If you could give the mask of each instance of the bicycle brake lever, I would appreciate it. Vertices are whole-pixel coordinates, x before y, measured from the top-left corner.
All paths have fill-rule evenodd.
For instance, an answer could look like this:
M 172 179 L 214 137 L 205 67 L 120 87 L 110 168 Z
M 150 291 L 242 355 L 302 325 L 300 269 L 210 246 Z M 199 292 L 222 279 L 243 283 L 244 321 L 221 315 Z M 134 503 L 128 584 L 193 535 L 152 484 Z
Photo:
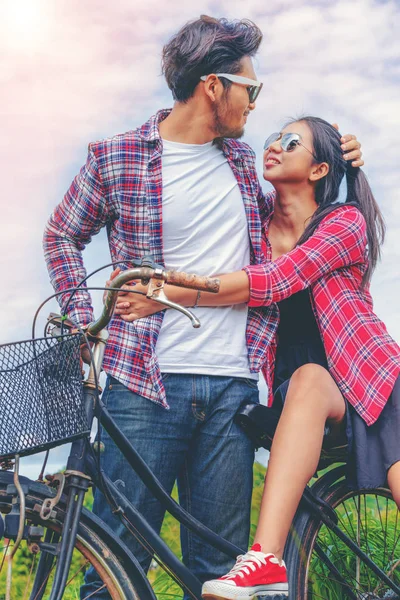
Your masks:
M 189 318 L 194 328 L 199 328 L 201 324 L 198 318 L 190 311 L 186 308 L 168 299 L 164 291 L 164 281 L 151 279 L 149 283 L 147 294 L 146 293 L 147 298 L 151 299 L 164 305 L 179 311 Z

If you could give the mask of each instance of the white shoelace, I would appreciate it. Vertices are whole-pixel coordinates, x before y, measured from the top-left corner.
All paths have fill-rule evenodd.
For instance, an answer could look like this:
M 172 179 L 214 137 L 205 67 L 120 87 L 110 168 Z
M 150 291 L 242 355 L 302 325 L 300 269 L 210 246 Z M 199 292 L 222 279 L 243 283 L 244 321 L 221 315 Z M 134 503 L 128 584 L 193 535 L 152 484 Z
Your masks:
M 224 579 L 232 579 L 237 576 L 244 578 L 245 574 L 249 575 L 251 571 L 255 572 L 259 566 L 266 565 L 267 559 L 271 562 L 279 564 L 278 559 L 272 554 L 267 554 L 250 550 L 244 555 L 239 555 L 237 558 L 237 562 L 228 574 L 224 576 Z

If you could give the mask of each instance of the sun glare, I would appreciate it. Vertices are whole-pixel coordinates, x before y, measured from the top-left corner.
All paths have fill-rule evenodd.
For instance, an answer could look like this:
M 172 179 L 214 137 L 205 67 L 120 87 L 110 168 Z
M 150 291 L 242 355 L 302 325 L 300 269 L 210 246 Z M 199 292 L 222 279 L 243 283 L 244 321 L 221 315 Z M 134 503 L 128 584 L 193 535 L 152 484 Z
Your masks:
M 27 49 L 33 49 L 41 44 L 48 27 L 49 17 L 51 6 L 47 0 L 3 0 L 0 5 L 0 21 L 1 37 L 7 41 L 8 45 L 14 48 Z

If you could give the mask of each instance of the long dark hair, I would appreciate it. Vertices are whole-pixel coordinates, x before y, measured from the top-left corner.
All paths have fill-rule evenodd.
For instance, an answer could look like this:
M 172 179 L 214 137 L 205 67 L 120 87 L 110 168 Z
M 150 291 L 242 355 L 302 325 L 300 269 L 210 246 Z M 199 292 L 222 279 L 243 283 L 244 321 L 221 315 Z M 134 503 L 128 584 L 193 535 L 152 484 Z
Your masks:
M 380 249 L 385 237 L 385 225 L 384 220 L 365 175 L 360 168 L 352 167 L 350 161 L 344 161 L 340 140 L 341 136 L 337 130 L 326 121 L 317 117 L 306 116 L 298 119 L 294 119 L 287 123 L 305 122 L 311 130 L 313 141 L 313 150 L 317 163 L 326 162 L 329 166 L 329 171 L 326 176 L 319 180 L 315 189 L 315 199 L 318 207 L 308 223 L 304 232 L 297 244 L 303 244 L 314 232 L 324 218 L 330 213 L 344 205 L 337 202 L 339 195 L 339 190 L 343 177 L 346 176 L 347 184 L 347 194 L 346 203 L 356 206 L 364 216 L 366 222 L 368 249 L 368 265 L 361 284 L 365 286 L 370 280 L 380 255 Z
M 185 102 L 192 96 L 201 76 L 219 72 L 235 74 L 242 68 L 240 62 L 245 56 L 253 57 L 256 53 L 262 40 L 262 32 L 251 20 L 230 20 L 223 18 L 218 19 L 203 14 L 199 19 L 189 22 L 182 27 L 163 48 L 162 59 L 162 71 L 172 92 L 174 100 Z M 228 80 L 220 78 L 222 85 L 228 89 L 231 84 Z

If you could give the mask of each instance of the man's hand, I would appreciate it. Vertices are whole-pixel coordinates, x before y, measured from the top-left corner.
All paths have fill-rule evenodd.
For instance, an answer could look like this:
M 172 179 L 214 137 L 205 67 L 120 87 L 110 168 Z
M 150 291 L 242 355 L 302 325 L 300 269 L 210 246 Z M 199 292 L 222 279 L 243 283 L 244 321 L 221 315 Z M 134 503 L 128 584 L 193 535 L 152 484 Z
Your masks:
M 344 152 L 343 158 L 346 160 L 350 160 L 352 161 L 351 165 L 354 167 L 361 167 L 364 165 L 364 161 L 362 159 L 361 145 L 358 141 L 355 135 L 351 134 L 347 134 L 341 137 L 341 147 Z M 338 124 L 334 123 L 333 126 L 335 129 L 339 130 Z
M 90 365 L 91 363 L 91 356 L 86 340 L 83 338 L 80 344 L 80 363 L 82 374 L 84 377 L 83 363 Z M 81 333 L 81 330 L 75 327 L 70 330 L 71 335 L 72 334 Z M 93 346 L 93 342 L 89 342 L 91 347 Z
M 124 293 L 123 297 L 118 299 L 114 313 L 114 314 L 119 315 L 122 320 L 129 322 L 154 314 L 163 310 L 166 308 L 159 303 L 149 299 L 145 295 L 141 295 L 147 293 L 147 286 L 143 286 L 140 282 L 135 282 L 134 285 L 127 285 L 123 287 Z M 135 290 L 133 292 L 129 290 Z
M 81 345 L 80 347 L 81 359 L 83 363 L 90 365 L 91 363 L 91 355 L 87 344 L 85 340 L 84 340 Z M 93 346 L 93 342 L 89 342 L 91 347 Z
M 143 286 L 138 280 L 122 287 L 118 295 L 118 298 L 114 312 L 115 315 L 119 315 L 122 320 L 129 322 L 142 318 L 166 309 L 160 303 L 150 300 L 139 293 L 133 293 L 132 290 L 146 294 L 147 292 L 147 286 Z M 109 279 L 106 283 L 106 287 L 112 287 L 112 281 L 122 270 L 117 267 L 111 274 Z M 103 302 L 106 293 L 104 291 Z

